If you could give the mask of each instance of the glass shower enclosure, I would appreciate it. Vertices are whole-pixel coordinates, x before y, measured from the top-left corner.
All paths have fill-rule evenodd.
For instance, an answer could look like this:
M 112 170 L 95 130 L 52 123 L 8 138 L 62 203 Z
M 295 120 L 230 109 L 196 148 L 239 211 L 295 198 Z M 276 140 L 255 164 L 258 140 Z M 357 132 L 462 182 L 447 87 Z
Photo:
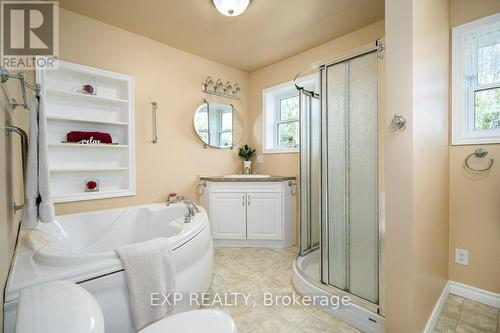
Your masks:
M 378 48 L 374 45 L 369 50 L 341 60 L 322 65 L 318 69 L 320 93 L 317 95 L 299 88 L 301 121 L 300 134 L 300 252 L 297 262 L 300 273 L 310 282 L 323 289 L 339 296 L 349 295 L 352 302 L 374 313 L 380 313 L 381 237 L 382 229 L 380 195 L 381 191 L 380 143 L 379 80 L 380 62 Z

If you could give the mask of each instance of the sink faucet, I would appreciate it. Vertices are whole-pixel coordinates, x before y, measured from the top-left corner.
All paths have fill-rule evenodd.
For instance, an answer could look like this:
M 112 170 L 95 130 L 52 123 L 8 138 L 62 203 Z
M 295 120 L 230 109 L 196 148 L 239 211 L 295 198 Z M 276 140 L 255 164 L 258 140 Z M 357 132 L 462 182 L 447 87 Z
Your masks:
M 193 217 L 198 213 L 200 212 L 199 208 L 190 200 L 183 197 L 183 196 L 175 194 L 176 193 L 170 193 L 167 199 L 166 205 L 169 206 L 170 204 L 177 203 L 184 203 L 186 206 L 188 210 L 184 217 L 184 222 L 187 223 L 191 222 L 192 217 Z

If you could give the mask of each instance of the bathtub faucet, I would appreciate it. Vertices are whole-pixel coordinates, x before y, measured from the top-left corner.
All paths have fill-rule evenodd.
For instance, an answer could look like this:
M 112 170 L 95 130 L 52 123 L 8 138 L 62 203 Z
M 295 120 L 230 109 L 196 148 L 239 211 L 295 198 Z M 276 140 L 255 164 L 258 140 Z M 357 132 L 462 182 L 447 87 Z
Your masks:
M 184 203 L 189 211 L 185 214 L 184 219 L 185 223 L 187 223 L 191 222 L 192 217 L 193 217 L 198 213 L 200 212 L 199 208 L 190 200 L 185 198 L 182 196 L 175 194 L 170 194 L 167 200 L 166 206 L 167 205 L 168 206 L 173 203 Z

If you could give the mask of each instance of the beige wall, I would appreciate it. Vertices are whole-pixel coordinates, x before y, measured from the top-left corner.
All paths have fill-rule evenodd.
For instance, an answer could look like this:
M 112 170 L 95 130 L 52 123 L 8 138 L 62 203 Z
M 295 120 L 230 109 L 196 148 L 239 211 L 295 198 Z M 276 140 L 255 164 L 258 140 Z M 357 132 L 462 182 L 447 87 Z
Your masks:
M 192 118 L 195 111 L 205 96 L 200 91 L 200 85 L 208 76 L 238 83 L 242 90 L 242 100 L 232 101 L 244 119 L 247 108 L 246 103 L 248 91 L 247 73 L 185 52 L 120 29 L 65 10 L 61 10 L 60 29 L 60 56 L 63 60 L 129 74 L 135 76 L 136 177 L 137 196 L 129 197 L 60 204 L 56 205 L 56 212 L 60 214 L 162 201 L 169 192 L 179 192 L 189 197 L 194 197 L 194 189 L 199 175 L 233 173 L 237 172 L 241 164 L 236 150 L 204 148 L 192 129 Z M 159 113 L 159 144 L 152 144 L 151 101 L 157 101 Z
M 258 154 L 262 154 L 262 90 L 275 85 L 292 80 L 297 73 L 307 69 L 308 66 L 319 61 L 341 56 L 366 43 L 373 42 L 384 35 L 384 22 L 380 21 L 373 24 L 340 37 L 307 51 L 256 71 L 250 73 L 249 78 L 249 86 L 247 124 L 250 143 L 257 147 Z M 255 163 L 259 172 L 277 174 L 296 175 L 298 171 L 298 153 L 292 153 L 290 154 L 264 154 L 264 163 Z
M 500 144 L 488 145 L 450 146 L 449 152 L 450 156 L 450 244 L 449 257 L 450 279 L 476 287 L 494 292 L 500 293 L 500 179 L 500 168 L 498 164 L 500 160 Z M 496 0 L 451 0 L 451 28 L 500 11 L 500 2 Z M 480 146 L 490 151 L 488 156 L 495 159 L 495 165 L 490 172 L 479 174 L 472 174 L 464 168 L 464 158 Z M 469 249 L 469 266 L 458 265 L 454 263 L 454 252 L 455 248 Z
M 448 279 L 448 217 L 449 187 L 448 174 L 449 170 L 448 145 L 449 81 L 449 0 L 413 0 L 413 11 L 413 120 L 413 225 L 414 313 L 415 326 L 417 333 L 422 331 Z
M 408 121 L 407 131 L 400 136 L 386 135 L 386 233 L 387 268 L 386 275 L 387 332 L 422 332 L 448 278 L 448 151 L 449 35 L 448 31 L 449 13 L 449 4 L 447 0 L 387 0 L 386 5 L 386 124 L 390 123 L 393 114 L 404 114 Z
M 4 86 L 5 90 L 0 88 L 0 196 L 0 289 L 3 303 L 3 293 L 14 250 L 21 214 L 19 211 L 15 216 L 12 212 L 12 207 L 14 199 L 18 205 L 23 202 L 21 162 L 20 145 L 20 137 L 16 134 L 12 134 L 6 135 L 4 124 L 8 123 L 22 128 L 26 130 L 25 124 L 27 123 L 27 111 L 19 107 L 14 111 L 10 109 L 5 91 L 9 97 L 21 100 L 20 94 L 19 81 L 10 78 Z M 3 325 L 3 306 L 0 306 L 0 331 L 2 331 Z M 27 78 L 32 82 L 32 75 Z M 17 74 L 14 70 L 10 74 Z

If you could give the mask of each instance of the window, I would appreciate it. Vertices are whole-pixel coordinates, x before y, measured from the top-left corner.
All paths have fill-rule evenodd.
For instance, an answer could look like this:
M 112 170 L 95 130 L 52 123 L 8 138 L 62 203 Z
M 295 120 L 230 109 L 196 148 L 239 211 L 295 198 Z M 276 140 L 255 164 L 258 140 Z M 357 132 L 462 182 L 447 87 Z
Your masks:
M 456 145 L 465 144 L 500 143 L 500 13 L 453 28 L 452 51 L 452 144 Z
M 264 138 L 263 153 L 291 153 L 298 152 L 299 142 L 299 94 L 292 80 L 291 81 L 263 90 L 263 134 Z M 306 88 L 314 91 L 316 77 L 307 77 L 299 83 L 308 87 Z

